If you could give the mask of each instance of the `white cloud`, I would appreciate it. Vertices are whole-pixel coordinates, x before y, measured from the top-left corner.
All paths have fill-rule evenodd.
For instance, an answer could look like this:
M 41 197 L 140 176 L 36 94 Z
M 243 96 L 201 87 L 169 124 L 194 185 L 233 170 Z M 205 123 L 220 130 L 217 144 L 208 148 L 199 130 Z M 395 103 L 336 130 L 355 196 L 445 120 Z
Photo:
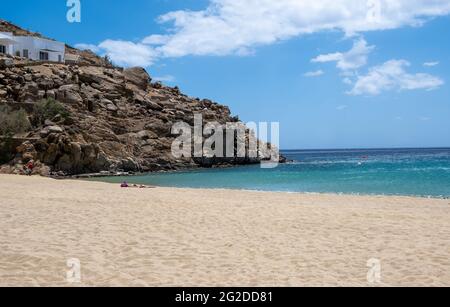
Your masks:
M 340 70 L 345 71 L 355 70 L 366 65 L 367 64 L 368 56 L 373 50 L 376 47 L 372 46 L 369 46 L 365 40 L 362 38 L 354 42 L 352 49 L 344 53 L 339 52 L 335 53 L 320 55 L 312 60 L 312 62 L 317 63 L 333 62 L 337 62 L 337 66 Z
M 411 74 L 406 72 L 406 68 L 410 66 L 410 63 L 404 60 L 391 60 L 379 66 L 374 67 L 370 69 L 367 75 L 358 77 L 352 90 L 347 94 L 356 95 L 377 95 L 385 91 L 394 90 L 413 90 L 418 89 L 433 90 L 444 84 L 444 81 L 437 77 L 423 73 Z
M 75 48 L 82 50 L 90 50 L 95 53 L 96 53 L 100 52 L 100 48 L 96 45 L 92 44 L 86 44 L 80 43 L 75 45 Z
M 420 117 L 419 120 L 422 121 L 429 121 L 432 119 L 429 117 Z
M 106 40 L 98 46 L 104 53 L 108 55 L 115 64 L 126 66 L 140 66 L 145 67 L 151 65 L 157 56 L 156 52 L 152 48 L 148 46 L 143 44 L 126 41 L 110 40 Z
M 353 83 L 353 81 L 349 78 L 347 77 L 343 79 L 343 83 L 348 85 L 352 85 Z
M 372 1 L 350 0 L 317 0 L 313 1 L 305 0 L 248 0 L 244 1 L 226 0 L 210 0 L 210 4 L 205 10 L 195 11 L 186 10 L 174 11 L 163 15 L 159 18 L 159 22 L 172 24 L 167 34 L 158 36 L 158 48 L 162 55 L 168 57 L 179 57 L 187 55 L 216 55 L 245 54 L 257 46 L 270 44 L 302 35 L 314 33 L 326 30 L 339 30 L 344 32 L 348 35 L 370 31 L 393 29 L 405 26 L 418 26 L 422 24 L 430 17 L 446 15 L 450 13 L 450 2 L 446 0 L 386 0 Z M 155 42 L 154 37 L 150 36 L 150 41 Z
M 439 65 L 439 62 L 437 61 L 433 61 L 435 62 L 425 62 L 423 65 L 423 66 L 428 67 L 433 67 Z
M 324 74 L 325 73 L 321 70 L 316 70 L 318 71 L 313 71 L 305 73 L 304 76 L 305 77 L 318 77 Z
M 190 55 L 251 55 L 256 47 L 271 44 L 303 35 L 332 30 L 342 31 L 348 36 L 369 31 L 375 31 L 400 28 L 406 26 L 420 26 L 432 17 L 450 14 L 450 0 L 327 0 L 248 0 L 244 1 L 228 0 L 209 0 L 208 7 L 199 11 L 185 10 L 173 11 L 159 17 L 158 21 L 163 24 L 168 24 L 167 31 L 161 34 L 150 35 L 139 43 L 108 40 L 100 44 L 117 63 L 136 64 L 151 64 L 155 58 L 180 57 Z M 342 67 L 358 65 L 358 61 L 364 61 L 364 56 L 347 62 L 337 59 L 338 54 L 334 54 L 335 60 L 340 62 Z M 113 45 L 128 46 L 132 48 L 122 50 L 114 50 Z M 328 59 L 334 58 L 330 54 Z
M 169 39 L 168 36 L 164 35 L 150 35 L 142 40 L 143 45 L 144 44 L 153 45 L 161 45 L 167 43 Z

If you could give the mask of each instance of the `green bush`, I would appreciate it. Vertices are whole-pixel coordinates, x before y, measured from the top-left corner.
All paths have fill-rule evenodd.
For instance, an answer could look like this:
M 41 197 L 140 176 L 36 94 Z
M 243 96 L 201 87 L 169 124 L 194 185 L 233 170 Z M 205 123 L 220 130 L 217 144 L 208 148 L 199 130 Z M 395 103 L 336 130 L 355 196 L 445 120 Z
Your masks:
M 55 100 L 50 98 L 51 99 L 45 99 L 40 101 L 35 105 L 34 112 L 34 122 L 38 125 L 43 124 L 46 120 L 50 120 L 54 119 L 58 115 L 65 120 L 69 118 L 70 114 L 66 108 L 59 102 Z
M 31 125 L 27 115 L 26 111 L 22 109 L 17 110 L 13 110 L 6 105 L 0 105 L 0 135 L 13 135 L 18 133 L 22 133 L 28 131 L 31 127 Z

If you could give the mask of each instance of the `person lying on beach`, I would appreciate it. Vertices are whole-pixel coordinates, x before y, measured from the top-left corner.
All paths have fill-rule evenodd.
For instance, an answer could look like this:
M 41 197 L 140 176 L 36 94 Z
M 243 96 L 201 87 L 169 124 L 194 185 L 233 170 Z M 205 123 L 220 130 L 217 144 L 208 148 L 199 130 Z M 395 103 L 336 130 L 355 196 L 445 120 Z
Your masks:
M 143 188 L 155 188 L 151 186 L 141 185 L 138 187 L 142 189 Z
M 149 186 L 144 185 L 140 185 L 134 184 L 132 186 L 128 185 L 128 183 L 127 182 L 123 182 L 121 185 L 121 188 L 142 188 L 140 189 L 145 188 L 154 188 Z
M 145 188 L 147 187 L 143 185 L 139 185 L 133 184 L 133 186 L 131 187 L 136 188 Z

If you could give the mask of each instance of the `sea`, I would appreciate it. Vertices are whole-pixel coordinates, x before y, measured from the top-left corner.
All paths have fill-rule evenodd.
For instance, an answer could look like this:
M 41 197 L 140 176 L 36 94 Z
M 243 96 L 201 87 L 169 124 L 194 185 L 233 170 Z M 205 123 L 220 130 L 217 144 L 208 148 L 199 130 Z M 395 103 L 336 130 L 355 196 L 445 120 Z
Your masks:
M 450 198 L 450 148 L 429 148 L 423 149 L 413 148 L 411 149 L 364 149 L 332 150 L 287 150 L 281 152 L 290 162 L 280 165 L 273 169 L 264 169 L 257 165 L 215 169 L 206 169 L 189 171 L 165 173 L 154 173 L 128 177 L 117 177 L 97 178 L 93 180 L 115 183 L 127 182 L 131 184 L 142 184 L 166 187 L 234 189 L 247 190 L 315 193 L 355 194 L 360 195 L 395 195 L 446 198 Z

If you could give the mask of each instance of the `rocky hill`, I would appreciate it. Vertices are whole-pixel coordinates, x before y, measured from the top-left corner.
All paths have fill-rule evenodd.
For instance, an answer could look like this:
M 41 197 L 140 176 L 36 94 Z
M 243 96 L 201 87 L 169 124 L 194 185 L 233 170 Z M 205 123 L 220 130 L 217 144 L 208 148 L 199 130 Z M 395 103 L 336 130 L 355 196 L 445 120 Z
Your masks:
M 176 159 L 171 153 L 171 146 L 175 136 L 170 133 L 173 123 L 182 121 L 193 124 L 194 113 L 201 113 L 206 121 L 216 121 L 220 123 L 238 122 L 237 118 L 232 116 L 228 107 L 210 101 L 189 97 L 181 93 L 178 89 L 151 82 L 151 78 L 143 68 L 130 68 L 126 69 L 111 67 L 102 62 L 101 58 L 89 53 L 90 60 L 85 59 L 77 65 L 32 62 L 12 57 L 0 59 L 0 113 L 3 112 L 4 123 L 11 118 L 15 119 L 14 126 L 21 128 L 0 137 L 2 167 L 0 173 L 21 173 L 24 164 L 32 158 L 37 164 L 35 172 L 44 175 L 68 175 L 104 172 L 143 172 L 252 163 L 259 162 L 259 159 L 241 158 L 226 159 L 222 158 Z M 0 31 L 18 32 L 23 30 L 8 23 L 8 28 L 3 21 Z M 84 52 L 68 47 L 75 53 L 84 54 Z
M 12 23 L 5 20 L 0 19 L 0 32 L 10 32 L 14 34 L 16 36 L 29 36 L 45 38 L 42 34 L 24 29 Z

